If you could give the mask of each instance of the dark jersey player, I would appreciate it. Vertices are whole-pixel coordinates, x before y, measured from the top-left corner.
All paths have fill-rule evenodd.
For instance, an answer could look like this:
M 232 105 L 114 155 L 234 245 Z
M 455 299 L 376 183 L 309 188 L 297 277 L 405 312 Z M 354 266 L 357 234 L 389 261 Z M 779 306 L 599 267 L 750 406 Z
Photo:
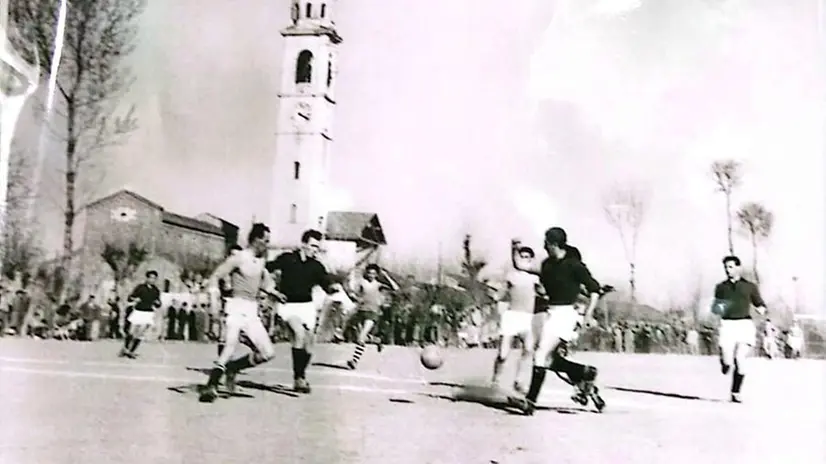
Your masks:
M 151 270 L 146 273 L 144 282 L 135 287 L 135 288 L 128 298 L 127 305 L 134 307 L 128 317 L 128 321 L 130 324 L 130 329 L 125 338 L 124 345 L 118 356 L 132 358 L 136 357 L 136 351 L 143 337 L 154 325 L 155 314 L 154 313 L 156 309 L 161 307 L 160 291 L 156 284 L 158 274 L 155 270 Z
M 727 279 L 715 285 L 713 313 L 720 315 L 721 321 L 719 332 L 720 361 L 722 374 L 727 375 L 732 365 L 734 366 L 731 388 L 731 402 L 741 403 L 740 392 L 746 371 L 746 360 L 755 343 L 756 328 L 751 316 L 751 307 L 755 306 L 760 314 L 765 314 L 765 304 L 756 285 L 742 277 L 741 260 L 735 256 L 727 256 L 722 261 L 724 266 Z
M 593 401 L 598 410 L 602 410 L 605 404 L 594 385 L 597 373 L 596 367 L 576 363 L 566 359 L 566 345 L 575 336 L 578 326 L 583 323 L 589 324 L 600 295 L 600 286 L 582 262 L 579 250 L 567 244 L 567 233 L 557 226 L 546 231 L 544 247 L 549 256 L 538 266 L 533 262 L 521 259 L 518 252 L 520 245 L 518 240 L 513 240 L 513 264 L 516 269 L 532 273 L 537 275 L 547 295 L 547 303 L 542 306 L 538 305 L 534 316 L 537 344 L 534 356 L 534 365 L 530 386 L 524 398 L 510 397 L 509 402 L 520 409 L 527 415 L 532 415 L 548 369 L 565 375 L 577 390 L 572 398 L 581 404 L 586 405 L 589 399 Z M 577 310 L 577 304 L 583 285 L 591 298 L 582 316 Z
M 268 272 L 277 274 L 276 278 L 280 292 L 285 296 L 285 301 L 277 305 L 278 316 L 290 326 L 292 337 L 292 354 L 294 381 L 294 391 L 301 393 L 311 393 L 311 388 L 306 379 L 306 371 L 311 359 L 311 352 L 318 314 L 320 308 L 313 299 L 313 290 L 317 285 L 330 295 L 339 292 L 341 287 L 334 284 L 323 264 L 315 258 L 320 251 L 323 234 L 316 230 L 306 230 L 301 237 L 301 245 L 298 249 L 281 254 L 273 261 L 266 263 Z

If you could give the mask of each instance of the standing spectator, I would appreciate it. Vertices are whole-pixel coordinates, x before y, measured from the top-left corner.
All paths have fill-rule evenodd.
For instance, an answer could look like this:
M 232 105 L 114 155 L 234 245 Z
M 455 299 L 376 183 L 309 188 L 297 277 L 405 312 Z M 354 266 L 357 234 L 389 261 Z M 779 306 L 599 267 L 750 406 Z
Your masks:
M 623 330 L 621 324 L 615 324 L 613 328 L 613 352 L 623 352 Z
M 91 295 L 81 307 L 80 314 L 83 320 L 84 333 L 83 334 L 83 339 L 87 341 L 93 341 L 99 339 L 100 327 L 100 309 L 95 300 L 95 296 Z
M 108 321 L 109 325 L 109 334 L 110 338 L 117 339 L 121 339 L 120 324 L 120 304 L 119 306 L 120 299 L 116 296 L 115 298 L 109 300 L 109 317 Z
M 804 334 L 798 321 L 794 320 L 788 332 L 787 341 L 788 353 L 788 357 L 792 359 L 797 359 L 801 357 L 803 345 L 804 345 Z
M 686 333 L 686 343 L 688 347 L 688 353 L 695 356 L 700 354 L 699 343 L 699 334 L 697 330 L 692 326 Z
M 194 304 L 192 309 L 189 314 L 188 321 L 188 339 L 191 341 L 202 341 L 201 337 L 203 332 L 202 329 L 205 312 L 203 308 L 198 304 Z
M 624 331 L 623 342 L 624 340 L 624 353 L 635 353 L 635 336 L 634 329 L 631 325 L 627 325 Z
M 187 302 L 183 302 L 182 307 L 178 310 L 177 319 L 177 340 L 186 340 L 189 317 L 190 309 Z
M 6 288 L 0 286 L 0 337 L 4 336 L 10 328 L 12 316 L 11 315 L 14 297 Z
M 99 309 L 99 315 L 98 319 L 99 329 L 98 339 L 106 339 L 110 338 L 110 327 L 111 309 L 108 303 L 102 305 L 100 301 L 96 303 Z
M 11 303 L 12 305 L 10 317 L 11 317 L 11 327 L 13 327 L 18 334 L 22 331 L 28 313 L 31 305 L 31 300 L 28 294 L 25 290 L 20 289 L 15 292 L 14 300 Z
M 178 311 L 176 307 L 178 303 L 177 300 L 172 300 L 172 301 L 166 312 L 166 320 L 167 324 L 166 331 L 166 340 L 176 340 L 178 337 L 177 325 L 178 315 Z

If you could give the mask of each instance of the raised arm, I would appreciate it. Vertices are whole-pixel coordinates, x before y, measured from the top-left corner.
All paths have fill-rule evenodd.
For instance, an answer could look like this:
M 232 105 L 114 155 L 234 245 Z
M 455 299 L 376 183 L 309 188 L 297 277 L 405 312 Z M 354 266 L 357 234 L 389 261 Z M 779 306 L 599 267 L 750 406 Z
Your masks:
M 519 250 L 521 246 L 521 242 L 517 239 L 513 239 L 511 242 L 511 252 L 512 264 L 515 269 L 537 275 L 540 275 L 541 266 L 538 262 L 532 259 L 525 259 L 520 256 Z
M 384 277 L 387 281 L 389 284 L 389 288 L 393 291 L 398 291 L 399 287 L 392 278 L 388 275 L 384 269 L 379 268 L 380 275 Z

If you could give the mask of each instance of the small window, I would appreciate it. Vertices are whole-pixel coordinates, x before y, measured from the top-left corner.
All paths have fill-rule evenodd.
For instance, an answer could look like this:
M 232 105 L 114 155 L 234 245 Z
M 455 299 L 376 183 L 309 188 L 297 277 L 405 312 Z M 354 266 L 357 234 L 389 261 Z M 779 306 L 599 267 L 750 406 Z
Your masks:
M 300 162 L 296 162 L 298 161 L 294 162 L 294 178 L 295 180 L 299 180 L 300 174 Z
M 311 3 L 307 3 L 306 8 L 306 16 L 307 18 L 311 18 L 312 16 L 312 5 Z
M 296 204 L 292 204 L 290 208 L 290 213 L 289 222 L 294 225 L 297 221 L 297 206 Z
M 306 84 L 311 83 L 312 77 L 312 70 L 313 54 L 308 50 L 304 50 L 299 53 L 296 63 L 296 83 L 301 84 Z
M 326 17 L 326 4 L 323 4 L 321 5 L 320 16 L 322 19 Z

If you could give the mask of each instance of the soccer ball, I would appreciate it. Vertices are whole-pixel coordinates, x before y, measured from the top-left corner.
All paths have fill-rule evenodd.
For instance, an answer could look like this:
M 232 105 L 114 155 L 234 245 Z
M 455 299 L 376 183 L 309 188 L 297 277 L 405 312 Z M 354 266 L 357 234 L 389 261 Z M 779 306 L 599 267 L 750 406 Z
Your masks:
M 715 299 L 711 306 L 711 312 L 716 315 L 721 316 L 725 314 L 728 305 L 726 301 L 717 299 Z
M 422 350 L 420 357 L 421 364 L 428 370 L 433 370 L 437 369 L 441 367 L 443 363 L 443 359 L 439 350 L 435 345 L 429 345 Z

